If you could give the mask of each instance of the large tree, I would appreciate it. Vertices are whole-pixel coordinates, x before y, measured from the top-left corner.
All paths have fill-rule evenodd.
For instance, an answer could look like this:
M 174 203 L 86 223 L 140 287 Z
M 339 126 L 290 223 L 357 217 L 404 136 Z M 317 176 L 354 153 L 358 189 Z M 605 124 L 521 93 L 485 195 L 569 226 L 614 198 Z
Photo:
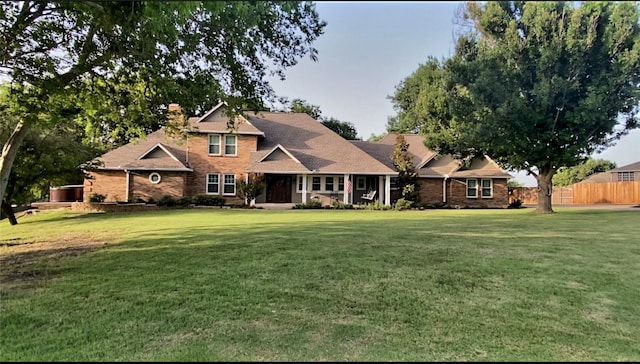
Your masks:
M 264 76 L 274 73 L 284 79 L 284 70 L 296 64 L 300 57 L 309 54 L 315 61 L 317 51 L 310 45 L 321 34 L 326 23 L 320 20 L 312 2 L 167 2 L 115 1 L 59 2 L 30 1 L 14 2 L 2 1 L 0 5 L 0 77 L 7 78 L 11 85 L 12 100 L 18 105 L 8 138 L 0 141 L 4 143 L 0 157 L 0 197 L 3 197 L 18 149 L 30 128 L 55 125 L 55 118 L 47 118 L 47 101 L 58 94 L 80 92 L 86 82 L 101 78 L 104 83 L 99 87 L 114 90 L 120 82 L 138 83 L 141 79 L 149 93 L 143 114 L 150 110 L 162 123 L 167 117 L 167 103 L 177 102 L 184 106 L 186 113 L 196 114 L 222 99 L 228 102 L 231 111 L 247 103 L 260 104 L 264 98 L 274 98 L 273 91 Z M 131 123 L 116 121 L 110 125 L 115 129 L 131 126 L 142 135 L 145 128 L 138 128 L 135 119 Z M 104 127 L 103 121 L 98 118 L 86 118 L 96 128 Z
M 590 158 L 585 161 L 573 167 L 560 167 L 553 177 L 553 185 L 562 186 L 568 186 L 582 181 L 593 174 L 607 171 L 616 168 L 616 163 L 607 160 Z
M 552 179 L 559 167 L 576 165 L 638 126 L 640 95 L 640 31 L 638 3 L 624 2 L 488 2 L 466 4 L 463 15 L 470 27 L 458 37 L 455 55 L 441 65 L 434 65 L 433 84 L 443 85 L 435 87 L 424 97 L 443 109 L 427 113 L 419 109 L 419 101 L 408 107 L 417 114 L 421 132 L 426 135 L 426 145 L 438 151 L 465 156 L 487 154 L 507 169 L 527 171 L 537 179 L 539 191 L 538 212 L 551 213 Z

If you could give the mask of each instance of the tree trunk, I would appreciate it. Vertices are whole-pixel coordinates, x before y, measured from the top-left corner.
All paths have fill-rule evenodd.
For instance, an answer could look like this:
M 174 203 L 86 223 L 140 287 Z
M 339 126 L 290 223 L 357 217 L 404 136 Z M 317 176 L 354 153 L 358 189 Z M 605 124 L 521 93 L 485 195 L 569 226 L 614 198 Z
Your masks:
M 5 192 L 7 187 L 12 167 L 14 161 L 20 146 L 27 133 L 28 128 L 21 119 L 17 124 L 13 132 L 2 148 L 2 152 L 0 156 L 0 200 L 4 199 Z M 6 202 L 10 204 L 10 201 Z
M 2 200 L 1 205 L 1 209 L 7 217 L 8 218 L 11 225 L 17 225 L 18 223 L 12 208 L 11 205 L 4 200 Z
M 553 187 L 552 178 L 556 170 L 552 168 L 541 168 L 539 173 L 536 178 L 538 183 L 538 201 L 537 208 L 534 212 L 541 213 L 554 213 L 552 206 L 552 195 Z

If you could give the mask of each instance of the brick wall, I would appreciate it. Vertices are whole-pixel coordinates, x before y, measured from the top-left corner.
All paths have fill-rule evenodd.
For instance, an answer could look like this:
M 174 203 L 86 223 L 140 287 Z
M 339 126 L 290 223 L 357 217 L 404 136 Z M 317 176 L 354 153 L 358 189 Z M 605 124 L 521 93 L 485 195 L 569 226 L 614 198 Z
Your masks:
M 508 205 L 509 194 L 508 196 L 507 179 L 493 179 L 493 198 L 484 198 L 480 197 L 480 188 L 478 192 L 479 197 L 475 198 L 466 198 L 466 179 L 450 179 L 447 184 L 448 196 L 447 200 L 448 205 L 453 206 L 458 205 L 462 207 L 478 207 L 501 208 L 506 208 Z M 478 186 L 480 186 L 480 179 L 478 179 Z
M 175 198 L 180 198 L 185 195 L 186 181 L 186 172 L 178 172 L 156 171 L 161 177 L 160 183 L 154 184 L 150 182 L 149 176 L 153 171 L 136 171 L 131 173 L 130 188 L 130 201 L 135 201 L 136 198 L 141 198 L 147 202 L 150 198 L 154 199 L 156 202 L 164 196 L 169 195 Z
M 243 180 L 246 178 L 246 169 L 249 165 L 250 153 L 257 150 L 257 136 L 247 135 L 237 135 L 237 156 L 212 156 L 208 154 L 208 134 L 199 134 L 194 136 L 189 136 L 189 163 L 194 172 L 190 173 L 187 178 L 187 186 L 186 195 L 189 196 L 206 193 L 206 179 L 208 173 L 219 173 L 221 182 L 224 179 L 223 174 L 236 174 L 236 181 Z M 240 204 L 245 201 L 235 197 L 223 196 L 228 204 Z M 224 149 L 224 138 L 221 138 L 221 149 Z M 223 187 L 221 183 L 220 188 L 221 193 Z
M 434 205 L 442 202 L 443 186 L 443 179 L 433 178 L 420 178 L 418 182 L 419 184 L 420 204 L 425 205 Z
M 84 201 L 88 202 L 90 196 L 94 193 L 105 195 L 106 197 L 105 201 L 107 202 L 126 201 L 126 173 L 123 171 L 96 171 L 89 174 L 94 179 L 84 179 Z

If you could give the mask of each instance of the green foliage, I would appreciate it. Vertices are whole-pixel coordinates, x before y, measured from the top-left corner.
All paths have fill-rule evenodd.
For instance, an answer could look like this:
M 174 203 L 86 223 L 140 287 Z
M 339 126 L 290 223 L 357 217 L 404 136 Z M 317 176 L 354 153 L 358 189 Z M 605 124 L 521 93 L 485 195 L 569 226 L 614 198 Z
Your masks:
M 164 195 L 157 203 L 157 205 L 163 207 L 173 207 L 177 205 L 177 201 L 176 200 L 173 196 L 168 195 Z
M 258 177 L 250 176 L 247 182 L 241 180 L 237 181 L 236 185 L 236 189 L 239 197 L 249 202 L 261 195 L 264 189 L 265 185 L 262 176 Z
M 396 138 L 395 146 L 391 156 L 394 165 L 399 172 L 398 179 L 398 187 L 402 192 L 402 198 L 414 203 L 419 201 L 419 195 L 417 190 L 418 184 L 418 177 L 414 167 L 413 156 L 410 155 L 408 151 L 408 144 L 402 134 L 398 134 Z
M 323 207 L 322 203 L 318 200 L 313 200 L 313 199 L 305 203 L 299 203 L 294 205 L 292 209 L 322 209 Z
M 390 206 L 386 205 L 382 202 L 380 200 L 376 200 L 372 202 L 367 204 L 365 208 L 368 210 L 390 210 L 391 208 Z
M 413 202 L 402 198 L 401 198 L 396 201 L 397 202 L 393 205 L 393 209 L 397 211 L 408 210 L 406 209 L 411 209 L 414 204 Z
M 337 134 L 348 140 L 359 140 L 356 129 L 354 124 L 350 122 L 341 121 L 335 118 L 331 117 L 329 118 L 323 118 L 321 122 L 322 124 L 333 131 Z
M 351 204 L 345 204 L 345 203 L 341 201 L 333 200 L 331 206 L 335 209 L 354 209 L 354 206 Z
M 219 195 L 215 195 L 197 194 L 192 197 L 191 202 L 198 206 L 223 206 L 225 203 L 225 199 Z
M 560 167 L 553 177 L 553 184 L 559 186 L 568 186 L 581 181 L 593 174 L 607 171 L 616 168 L 616 163 L 607 160 L 590 158 L 585 161 L 573 167 Z
M 93 202 L 97 203 L 104 202 L 104 201 L 106 198 L 106 196 L 102 194 L 92 193 L 89 197 L 89 202 Z
M 426 145 L 437 152 L 461 157 L 487 155 L 507 169 L 527 170 L 536 176 L 541 190 L 539 208 L 541 212 L 552 212 L 550 199 L 553 173 L 562 166 L 573 166 L 586 157 L 602 149 L 638 125 L 640 106 L 640 29 L 638 4 L 630 2 L 511 2 L 467 3 L 463 19 L 470 30 L 462 33 L 457 40 L 455 55 L 442 64 L 432 59 L 402 83 L 392 99 L 399 113 L 389 127 L 399 130 L 418 130 L 425 135 Z
M 319 106 L 311 104 L 302 99 L 295 99 L 291 101 L 288 112 L 301 113 L 305 113 L 312 117 L 313 119 L 320 120 L 320 119 L 322 113 Z
M 516 200 L 509 203 L 508 208 L 511 209 L 518 209 L 522 207 L 523 201 L 519 199 L 516 199 Z
M 509 187 L 516 188 L 520 187 L 524 187 L 524 184 L 514 179 L 509 179 L 507 182 L 507 186 Z

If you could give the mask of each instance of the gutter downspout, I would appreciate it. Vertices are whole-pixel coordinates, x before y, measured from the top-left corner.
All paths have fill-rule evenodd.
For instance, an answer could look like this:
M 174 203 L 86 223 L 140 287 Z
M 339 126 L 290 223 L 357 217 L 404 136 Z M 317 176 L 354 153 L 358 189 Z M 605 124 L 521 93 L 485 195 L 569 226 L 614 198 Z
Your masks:
M 126 169 L 125 168 L 126 178 L 126 195 L 125 202 L 129 203 L 130 185 L 130 171 Z
M 444 175 L 443 184 L 443 201 L 441 202 L 445 203 L 447 202 L 446 193 L 447 192 L 446 187 L 446 182 L 449 177 L 449 175 L 447 174 Z

